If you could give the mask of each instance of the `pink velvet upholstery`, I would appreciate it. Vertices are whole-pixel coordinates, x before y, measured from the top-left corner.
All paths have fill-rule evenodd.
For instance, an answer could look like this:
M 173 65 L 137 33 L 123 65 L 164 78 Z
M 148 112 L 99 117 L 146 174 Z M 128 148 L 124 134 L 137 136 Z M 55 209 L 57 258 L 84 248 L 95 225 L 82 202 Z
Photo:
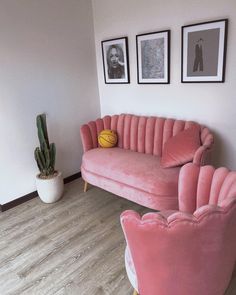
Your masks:
M 161 162 L 161 166 L 165 168 L 176 167 L 187 163 L 192 161 L 196 151 L 200 146 L 201 145 L 200 138 L 200 126 L 195 126 L 184 130 L 180 132 L 176 135 L 172 137 L 165 143 L 162 155 Z
M 118 135 L 118 147 L 148 154 L 160 156 L 162 155 L 163 146 L 168 139 L 185 129 L 198 124 L 194 122 L 162 118 L 158 117 L 146 117 L 127 114 L 123 114 L 121 115 L 105 116 L 104 118 L 100 118 L 95 121 L 92 121 L 87 124 L 82 125 L 81 130 L 81 135 L 84 151 L 85 152 L 91 149 L 98 147 L 97 137 L 100 131 L 104 129 L 111 129 L 117 131 Z M 201 126 L 201 142 L 202 148 L 196 151 L 194 163 L 199 165 L 204 163 L 205 152 L 212 147 L 213 137 L 208 128 Z
M 177 187 L 179 172 L 179 167 L 171 169 L 166 169 L 160 168 L 160 157 L 131 151 L 120 148 L 115 148 L 107 149 L 98 148 L 87 151 L 84 155 L 81 169 L 84 180 L 95 185 L 140 204 L 155 209 L 178 209 L 177 191 Z M 114 182 L 120 185 L 114 192 Z M 105 180 L 103 179 L 112 180 L 108 186 Z M 131 188 L 135 189 L 133 195 L 130 190 Z M 143 196 L 145 191 L 147 196 Z M 103 177 L 101 182 L 101 177 Z
M 145 214 L 142 218 L 135 211 L 125 211 L 121 216 L 121 222 L 126 239 L 128 249 L 127 253 L 131 255 L 131 259 L 125 258 L 130 262 L 126 266 L 133 276 L 136 276 L 136 287 L 141 295 L 190 295 L 223 295 L 229 283 L 236 260 L 236 173 L 224 168 L 215 169 L 211 166 L 199 167 L 193 164 L 187 164 L 181 168 L 179 180 L 179 207 L 181 211 L 153 213 Z M 133 263 L 132 267 L 128 266 Z
M 163 151 L 163 147 L 167 140 L 184 130 L 193 126 L 198 126 L 200 129 L 201 146 L 195 152 L 193 162 L 199 165 L 204 164 L 206 152 L 211 148 L 213 141 L 213 137 L 208 129 L 194 122 L 160 118 L 156 117 L 146 117 L 122 114 L 124 115 L 120 115 L 106 116 L 102 119 L 98 119 L 82 126 L 80 131 L 84 150 L 81 169 L 83 179 L 89 183 L 150 208 L 159 210 L 168 209 L 178 209 L 177 194 L 177 187 L 179 168 L 171 168 L 165 169 L 160 166 L 160 160 Z M 118 143 L 116 148 L 108 149 L 104 150 L 98 147 L 97 136 L 102 129 L 111 129 L 116 131 L 118 135 Z

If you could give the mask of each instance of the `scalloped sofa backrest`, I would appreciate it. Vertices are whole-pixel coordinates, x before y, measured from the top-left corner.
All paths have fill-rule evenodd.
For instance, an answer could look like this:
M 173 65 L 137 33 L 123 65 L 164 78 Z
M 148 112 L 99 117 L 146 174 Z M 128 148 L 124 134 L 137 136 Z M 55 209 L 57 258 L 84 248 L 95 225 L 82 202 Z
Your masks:
M 195 122 L 171 119 L 167 119 L 158 117 L 148 117 L 125 114 L 120 115 L 106 116 L 104 118 L 100 118 L 95 121 L 92 121 L 87 124 L 84 124 L 81 128 L 81 135 L 83 146 L 85 152 L 91 149 L 98 147 L 97 135 L 104 129 L 111 129 L 117 131 L 118 135 L 118 147 L 131 150 L 133 151 L 161 156 L 164 144 L 171 137 L 183 130 L 195 125 L 200 125 Z M 201 126 L 201 134 L 200 136 L 202 144 L 205 148 L 210 147 L 213 141 L 213 137 L 208 128 Z M 202 155 L 202 151 L 199 151 L 199 155 Z

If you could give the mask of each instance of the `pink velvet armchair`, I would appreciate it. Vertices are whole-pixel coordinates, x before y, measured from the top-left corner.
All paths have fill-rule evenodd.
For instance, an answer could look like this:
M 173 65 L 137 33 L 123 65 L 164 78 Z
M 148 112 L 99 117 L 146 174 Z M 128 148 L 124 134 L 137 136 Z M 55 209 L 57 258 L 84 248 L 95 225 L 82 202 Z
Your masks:
M 215 169 L 211 166 L 199 167 L 193 164 L 187 164 L 181 168 L 178 186 L 179 190 L 179 211 L 162 211 L 158 213 L 147 213 L 142 218 L 135 211 L 125 211 L 121 216 L 121 221 L 127 244 L 125 259 L 128 276 L 134 288 L 141 295 L 223 295 L 230 281 L 236 259 L 236 173 L 223 167 Z

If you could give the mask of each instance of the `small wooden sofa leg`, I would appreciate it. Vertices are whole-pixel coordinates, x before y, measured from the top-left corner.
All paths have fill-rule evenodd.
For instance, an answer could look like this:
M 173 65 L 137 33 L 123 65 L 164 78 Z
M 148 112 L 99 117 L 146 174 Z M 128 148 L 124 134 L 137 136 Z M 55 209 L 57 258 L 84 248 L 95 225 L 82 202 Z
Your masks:
M 139 295 L 135 289 L 134 290 L 133 295 Z
M 84 183 L 84 192 L 86 192 L 88 188 L 88 182 L 86 180 Z

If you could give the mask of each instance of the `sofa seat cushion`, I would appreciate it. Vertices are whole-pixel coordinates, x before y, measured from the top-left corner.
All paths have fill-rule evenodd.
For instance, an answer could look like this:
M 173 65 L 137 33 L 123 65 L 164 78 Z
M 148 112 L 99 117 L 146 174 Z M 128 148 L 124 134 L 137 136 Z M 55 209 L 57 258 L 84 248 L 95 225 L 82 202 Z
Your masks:
M 98 148 L 90 150 L 84 153 L 82 163 L 83 169 L 93 173 L 121 183 L 155 195 L 168 196 L 177 196 L 177 187 L 179 171 L 179 167 L 167 169 L 161 168 L 160 163 L 160 157 L 142 153 L 135 152 L 116 147 L 111 149 L 106 149 Z

